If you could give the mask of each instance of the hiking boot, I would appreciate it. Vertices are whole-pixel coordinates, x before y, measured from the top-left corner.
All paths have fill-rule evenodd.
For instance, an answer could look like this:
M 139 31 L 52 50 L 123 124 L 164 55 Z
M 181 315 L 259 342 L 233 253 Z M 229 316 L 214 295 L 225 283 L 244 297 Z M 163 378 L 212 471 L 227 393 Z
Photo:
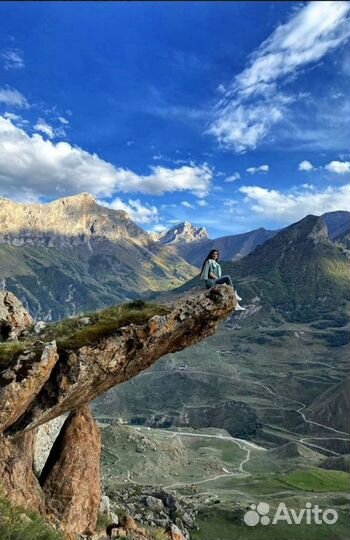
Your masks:
M 238 302 L 242 300 L 242 299 L 238 294 L 236 290 L 235 291 L 235 297 Z

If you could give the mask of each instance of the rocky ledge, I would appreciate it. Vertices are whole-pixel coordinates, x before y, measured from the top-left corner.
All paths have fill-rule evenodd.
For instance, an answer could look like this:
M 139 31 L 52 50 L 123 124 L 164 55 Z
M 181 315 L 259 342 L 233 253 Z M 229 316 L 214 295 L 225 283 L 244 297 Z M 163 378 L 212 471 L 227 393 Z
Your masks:
M 77 534 L 93 533 L 96 525 L 101 490 L 99 465 L 101 444 L 99 430 L 86 405 L 110 388 L 133 377 L 150 366 L 163 356 L 190 346 L 214 333 L 220 321 L 224 320 L 235 308 L 233 289 L 225 285 L 219 285 L 207 291 L 189 295 L 140 323 L 114 324 L 111 315 L 101 334 L 101 326 L 88 318 L 81 318 L 80 322 L 86 329 L 78 335 L 86 335 L 90 338 L 77 343 L 77 333 L 67 341 L 62 338 L 62 330 L 56 342 L 51 333 L 39 328 L 36 337 L 31 334 L 32 320 L 18 300 L 4 292 L 0 313 L 3 331 L 0 340 L 0 489 L 12 503 L 37 511 L 59 524 L 68 537 L 75 538 Z M 33 471 L 35 440 L 38 427 L 68 412 L 68 415 L 39 477 Z

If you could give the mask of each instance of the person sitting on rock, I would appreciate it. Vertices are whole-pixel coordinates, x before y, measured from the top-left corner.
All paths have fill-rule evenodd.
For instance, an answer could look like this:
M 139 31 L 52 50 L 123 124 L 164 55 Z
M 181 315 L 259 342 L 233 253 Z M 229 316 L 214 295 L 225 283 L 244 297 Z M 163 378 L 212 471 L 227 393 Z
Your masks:
M 227 284 L 233 287 L 232 278 L 228 275 L 222 275 L 222 271 L 219 262 L 219 251 L 216 249 L 212 249 L 209 253 L 203 263 L 200 275 L 200 279 L 204 280 L 205 284 L 208 289 L 215 285 L 220 284 Z M 237 302 L 235 310 L 245 310 L 245 307 L 240 306 L 239 302 L 242 298 L 234 291 Z

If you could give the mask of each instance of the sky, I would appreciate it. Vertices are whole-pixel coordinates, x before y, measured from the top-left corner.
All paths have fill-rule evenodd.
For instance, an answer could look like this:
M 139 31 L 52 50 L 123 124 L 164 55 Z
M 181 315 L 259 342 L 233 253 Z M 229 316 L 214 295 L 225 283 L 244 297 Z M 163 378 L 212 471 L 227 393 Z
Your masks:
M 0 2 L 0 196 L 23 202 L 45 202 L 82 192 L 91 192 L 101 204 L 127 211 L 132 219 L 148 231 L 162 231 L 184 220 L 206 227 L 211 238 L 248 231 L 261 227 L 276 229 L 296 221 L 311 213 L 318 215 L 328 211 L 349 209 L 350 142 L 350 3 L 343 1 L 280 2 Z

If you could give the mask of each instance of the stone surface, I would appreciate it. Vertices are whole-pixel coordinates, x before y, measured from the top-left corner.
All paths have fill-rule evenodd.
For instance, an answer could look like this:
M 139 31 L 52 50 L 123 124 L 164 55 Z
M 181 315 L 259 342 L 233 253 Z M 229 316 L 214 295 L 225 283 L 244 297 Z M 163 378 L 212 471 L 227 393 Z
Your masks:
M 174 524 L 173 524 L 169 527 L 168 534 L 170 539 L 173 540 L 186 540 L 185 536 L 184 536 L 179 528 Z
M 45 496 L 47 512 L 54 514 L 67 534 L 81 534 L 93 532 L 96 526 L 101 496 L 100 473 L 100 461 L 101 443 L 99 430 L 87 407 L 83 407 L 70 414 L 53 446 L 40 478 L 40 482 Z
M 42 425 L 37 429 L 36 436 L 34 454 L 34 461 L 33 465 L 35 474 L 39 477 L 41 473 L 46 462 L 53 445 L 58 436 L 63 425 L 67 417 L 65 414 L 47 423 Z
M 20 301 L 15 295 L 10 292 L 4 291 L 0 291 L 0 340 L 16 339 L 33 324 L 33 320 Z
M 42 513 L 45 513 L 45 504 L 44 497 L 37 479 L 32 470 L 35 436 L 34 431 L 20 436 L 14 440 L 8 440 L 0 435 L 0 481 L 1 491 L 9 500 L 14 505 L 21 506 L 26 509 Z
M 34 351 L 29 351 L 22 354 L 15 360 L 7 363 L 5 365 L 0 373 L 0 433 L 17 420 L 27 409 L 30 404 L 35 398 L 49 378 L 56 363 L 58 358 L 56 346 L 56 342 L 46 344 L 40 356 Z
M 162 500 L 158 498 L 151 496 L 147 496 L 146 499 L 146 505 L 152 510 L 158 512 L 162 511 L 164 509 L 164 505 Z
M 74 352 L 69 352 L 61 356 L 50 378 L 28 408 L 22 418 L 12 426 L 8 433 L 10 435 L 35 428 L 44 423 L 94 399 L 112 387 L 133 377 L 149 367 L 164 355 L 184 349 L 214 333 L 220 321 L 226 318 L 233 309 L 236 303 L 232 287 L 225 285 L 218 285 L 206 291 L 190 295 L 173 304 L 169 314 L 162 316 L 153 316 L 147 323 L 140 325 L 130 324 L 117 330 L 110 336 L 104 338 L 92 346 L 85 346 Z

